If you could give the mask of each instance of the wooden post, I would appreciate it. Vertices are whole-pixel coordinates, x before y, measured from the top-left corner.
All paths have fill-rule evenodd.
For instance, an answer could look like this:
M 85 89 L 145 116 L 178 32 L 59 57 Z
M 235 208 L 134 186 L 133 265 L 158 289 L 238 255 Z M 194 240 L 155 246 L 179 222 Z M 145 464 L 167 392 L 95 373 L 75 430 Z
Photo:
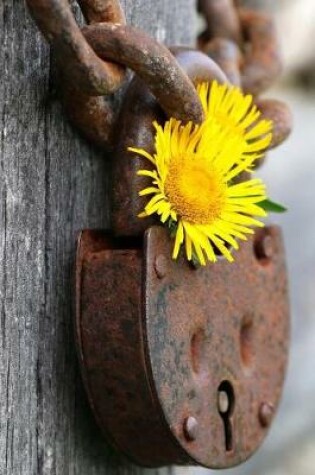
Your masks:
M 82 227 L 107 228 L 109 221 L 108 197 L 110 186 L 108 175 L 108 157 L 104 151 L 97 150 L 83 140 L 67 121 L 56 97 L 49 73 L 49 49 L 33 23 L 23 1 L 5 0 L 0 5 L 0 255 L 1 263 L 0 280 L 0 475 L 64 475 L 143 474 L 148 472 L 130 465 L 111 453 L 110 448 L 106 446 L 94 421 L 85 396 L 75 354 L 72 325 L 72 292 L 73 266 L 76 236 Z M 194 34 L 195 0 L 123 0 L 128 22 L 145 30 L 167 44 L 192 44 Z M 172 473 L 167 468 L 152 473 Z

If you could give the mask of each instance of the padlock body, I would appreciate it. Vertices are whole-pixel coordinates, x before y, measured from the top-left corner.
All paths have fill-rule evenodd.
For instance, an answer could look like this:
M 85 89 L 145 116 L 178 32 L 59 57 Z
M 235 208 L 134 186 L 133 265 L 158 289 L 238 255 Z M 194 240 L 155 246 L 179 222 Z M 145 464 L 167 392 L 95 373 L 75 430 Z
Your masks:
M 144 240 L 125 241 L 113 239 L 104 232 L 83 231 L 78 249 L 77 270 L 77 337 L 82 369 L 92 408 L 100 425 L 113 444 L 138 464 L 153 467 L 174 464 L 197 464 L 212 468 L 227 468 L 243 462 L 256 450 L 266 435 L 270 422 L 263 419 L 263 407 L 276 409 L 281 394 L 287 360 L 289 332 L 289 318 L 285 262 L 281 234 L 278 228 L 270 227 L 258 232 L 254 238 L 243 244 L 235 257 L 235 263 L 231 264 L 220 258 L 216 264 L 194 269 L 182 256 L 175 262 L 171 257 L 173 242 L 163 227 L 152 227 L 146 233 Z M 225 416 L 221 413 L 220 398 L 223 392 L 230 407 Z M 264 252 L 263 244 L 267 237 L 273 253 Z

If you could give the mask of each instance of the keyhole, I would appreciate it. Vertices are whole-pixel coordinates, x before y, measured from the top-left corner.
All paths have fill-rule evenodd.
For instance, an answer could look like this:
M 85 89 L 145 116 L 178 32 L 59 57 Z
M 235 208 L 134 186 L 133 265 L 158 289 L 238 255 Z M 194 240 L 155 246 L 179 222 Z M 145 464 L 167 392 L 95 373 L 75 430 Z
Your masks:
M 233 429 L 232 425 L 231 418 L 233 414 L 235 403 L 235 399 L 233 387 L 229 381 L 223 381 L 220 385 L 218 389 L 218 410 L 221 417 L 224 425 L 225 441 L 225 447 L 227 452 L 232 451 L 233 449 Z

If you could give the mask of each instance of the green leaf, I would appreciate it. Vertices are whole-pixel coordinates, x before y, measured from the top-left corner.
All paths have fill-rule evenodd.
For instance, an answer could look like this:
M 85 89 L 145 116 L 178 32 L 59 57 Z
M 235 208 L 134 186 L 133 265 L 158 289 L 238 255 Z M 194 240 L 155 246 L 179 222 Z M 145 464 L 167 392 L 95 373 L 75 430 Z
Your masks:
M 167 223 L 168 229 L 169 227 L 170 234 L 172 238 L 175 238 L 177 230 L 178 225 L 176 221 L 175 221 L 170 218 Z
M 267 198 L 267 199 L 262 201 L 256 204 L 266 211 L 270 212 L 279 213 L 284 213 L 288 210 L 284 206 L 271 200 Z
M 200 262 L 195 252 L 193 250 L 192 255 L 192 257 L 191 262 L 192 266 L 197 269 L 202 266 L 201 265 Z

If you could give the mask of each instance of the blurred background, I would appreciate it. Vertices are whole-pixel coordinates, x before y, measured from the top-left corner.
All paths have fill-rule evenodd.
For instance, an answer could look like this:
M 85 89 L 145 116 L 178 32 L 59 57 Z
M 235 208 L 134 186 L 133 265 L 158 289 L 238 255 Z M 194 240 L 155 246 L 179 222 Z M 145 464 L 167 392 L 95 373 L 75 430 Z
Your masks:
M 315 209 L 315 66 L 315 0 L 248 0 L 247 3 L 258 8 L 269 8 L 275 15 L 285 64 L 284 73 L 281 79 L 273 90 L 268 91 L 267 97 L 280 99 L 290 104 L 294 117 L 294 132 L 286 143 L 270 153 L 267 161 L 259 171 L 259 175 L 267 182 L 270 195 L 277 201 L 287 206 L 290 211 L 283 215 L 272 215 L 270 220 L 282 224 L 286 246 L 291 292 L 291 301 L 292 335 L 290 361 L 284 393 L 280 408 L 264 445 L 253 458 L 241 467 L 225 471 L 229 475 L 315 475 L 315 320 L 314 316 L 315 302 L 315 222 L 313 213 Z M 200 475 L 214 472 L 202 469 L 178 469 L 178 474 L 189 474 Z

